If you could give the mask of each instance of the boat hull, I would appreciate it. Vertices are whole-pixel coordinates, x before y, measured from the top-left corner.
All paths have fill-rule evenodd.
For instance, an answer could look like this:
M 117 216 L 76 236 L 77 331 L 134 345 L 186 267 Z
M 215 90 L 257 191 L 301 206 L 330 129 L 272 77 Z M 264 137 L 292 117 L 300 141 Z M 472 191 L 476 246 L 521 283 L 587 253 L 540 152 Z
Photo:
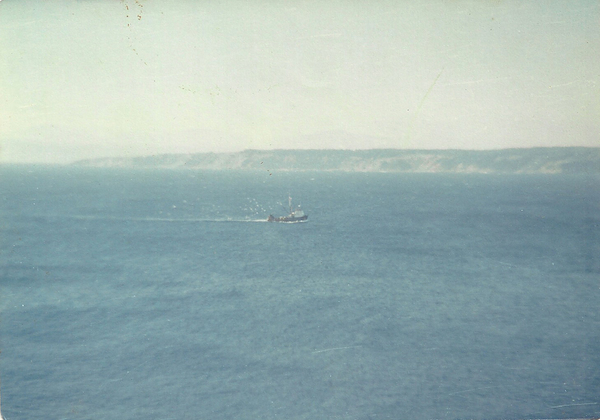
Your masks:
M 308 215 L 304 215 L 300 217 L 291 216 L 277 217 L 270 215 L 267 220 L 269 222 L 290 223 L 295 223 L 299 222 L 306 221 L 308 217 Z

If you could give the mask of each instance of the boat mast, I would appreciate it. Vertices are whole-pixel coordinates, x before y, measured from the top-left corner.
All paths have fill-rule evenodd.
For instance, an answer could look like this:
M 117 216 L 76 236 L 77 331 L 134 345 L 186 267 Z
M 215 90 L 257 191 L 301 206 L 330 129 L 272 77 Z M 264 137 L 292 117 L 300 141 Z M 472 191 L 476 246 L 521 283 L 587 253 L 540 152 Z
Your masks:
M 289 213 L 292 214 L 292 199 L 290 195 L 288 195 L 289 207 Z

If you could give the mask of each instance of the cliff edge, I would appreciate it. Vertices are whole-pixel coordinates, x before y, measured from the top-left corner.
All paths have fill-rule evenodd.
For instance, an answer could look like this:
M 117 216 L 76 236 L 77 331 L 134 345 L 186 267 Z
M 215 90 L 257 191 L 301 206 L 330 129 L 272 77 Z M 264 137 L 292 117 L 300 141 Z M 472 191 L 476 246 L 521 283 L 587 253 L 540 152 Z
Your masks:
M 387 149 L 357 150 L 249 150 L 233 153 L 170 154 L 139 157 L 104 158 L 76 161 L 74 165 L 92 167 L 155 168 L 212 170 L 327 171 L 366 172 L 450 173 L 600 173 L 600 148 L 569 147 L 553 148 L 506 149 L 481 151 L 469 150 L 409 150 Z

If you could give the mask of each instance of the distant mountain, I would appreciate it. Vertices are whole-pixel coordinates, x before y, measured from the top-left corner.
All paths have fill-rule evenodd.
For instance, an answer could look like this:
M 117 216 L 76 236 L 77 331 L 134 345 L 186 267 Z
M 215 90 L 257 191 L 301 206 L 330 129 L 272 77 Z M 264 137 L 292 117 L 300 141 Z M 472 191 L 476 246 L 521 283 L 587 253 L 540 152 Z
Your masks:
M 395 149 L 347 150 L 247 150 L 242 152 L 226 153 L 170 154 L 128 158 L 106 158 L 76 161 L 74 165 L 93 167 L 169 168 L 208 170 L 330 171 L 363 172 L 474 173 L 600 173 L 600 148 L 565 147 L 563 148 L 531 148 L 478 151 L 468 150 L 399 150 Z

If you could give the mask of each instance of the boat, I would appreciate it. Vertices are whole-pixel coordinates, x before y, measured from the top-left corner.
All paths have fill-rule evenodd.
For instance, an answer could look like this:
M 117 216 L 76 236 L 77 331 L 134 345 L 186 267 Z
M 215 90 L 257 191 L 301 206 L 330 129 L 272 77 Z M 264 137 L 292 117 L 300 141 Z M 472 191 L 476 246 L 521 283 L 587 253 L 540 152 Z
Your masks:
M 292 198 L 290 197 L 288 198 L 289 204 L 289 213 L 287 216 L 275 217 L 273 215 L 269 215 L 267 219 L 268 222 L 276 222 L 293 223 L 306 221 L 308 217 L 304 212 L 299 205 L 293 210 L 292 203 Z

